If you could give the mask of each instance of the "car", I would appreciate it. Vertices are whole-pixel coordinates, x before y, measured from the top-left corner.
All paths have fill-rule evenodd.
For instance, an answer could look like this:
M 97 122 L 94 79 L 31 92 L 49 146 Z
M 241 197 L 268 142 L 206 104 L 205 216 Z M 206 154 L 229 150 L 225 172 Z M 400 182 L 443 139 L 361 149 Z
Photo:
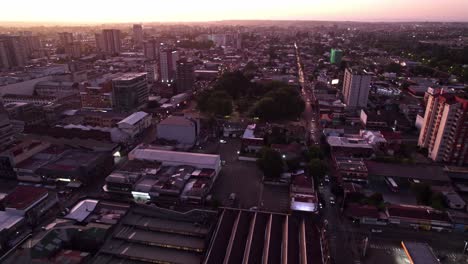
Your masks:
M 332 195 L 329 200 L 330 204 L 333 205 L 335 204 L 335 199 Z
M 319 208 L 322 209 L 323 209 L 323 204 L 321 203 L 319 203 Z
M 374 233 L 381 233 L 384 232 L 380 229 L 371 229 L 371 232 Z
M 228 142 L 225 140 L 221 139 L 218 141 L 222 144 L 226 144 Z
M 229 196 L 229 200 L 233 201 L 236 200 L 236 193 L 231 193 Z
M 258 207 L 256 206 L 252 206 L 254 207 L 249 208 L 249 210 L 254 211 L 258 210 Z

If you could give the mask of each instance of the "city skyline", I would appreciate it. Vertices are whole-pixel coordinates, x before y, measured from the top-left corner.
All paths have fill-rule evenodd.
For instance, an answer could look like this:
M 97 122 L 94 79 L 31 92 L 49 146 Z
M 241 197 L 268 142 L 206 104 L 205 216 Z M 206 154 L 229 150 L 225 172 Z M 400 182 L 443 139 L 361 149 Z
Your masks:
M 114 23 L 147 22 L 195 22 L 229 20 L 307 20 L 385 22 L 418 21 L 468 21 L 465 10 L 468 10 L 468 2 L 461 0 L 442 1 L 432 0 L 427 1 L 415 0 L 410 2 L 401 0 L 392 1 L 388 0 L 379 1 L 361 0 L 333 0 L 329 1 L 319 0 L 312 1 L 300 0 L 288 1 L 287 7 L 283 1 L 251 1 L 241 0 L 234 3 L 227 3 L 219 4 L 219 1 L 209 0 L 201 0 L 196 2 L 178 1 L 179 3 L 158 1 L 147 2 L 142 0 L 134 0 L 131 5 L 121 0 L 113 1 L 99 1 L 83 0 L 71 10 L 69 6 L 63 5 L 57 0 L 33 1 L 29 0 L 7 2 L 3 4 L 3 10 L 8 11 L 3 14 L 0 22 L 55 23 Z

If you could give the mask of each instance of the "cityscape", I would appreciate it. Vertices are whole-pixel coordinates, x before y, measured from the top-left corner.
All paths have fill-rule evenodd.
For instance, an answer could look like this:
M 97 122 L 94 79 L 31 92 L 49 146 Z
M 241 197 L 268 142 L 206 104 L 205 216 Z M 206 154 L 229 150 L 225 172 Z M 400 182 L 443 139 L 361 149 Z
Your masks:
M 0 263 L 136 264 L 153 263 L 176 264 L 317 264 L 468 264 L 468 3 L 460 0 L 396 1 L 343 1 L 246 1 L 150 2 L 118 0 L 114 3 L 85 0 L 74 9 L 56 0 L 20 1 L 5 3 L 0 20 Z

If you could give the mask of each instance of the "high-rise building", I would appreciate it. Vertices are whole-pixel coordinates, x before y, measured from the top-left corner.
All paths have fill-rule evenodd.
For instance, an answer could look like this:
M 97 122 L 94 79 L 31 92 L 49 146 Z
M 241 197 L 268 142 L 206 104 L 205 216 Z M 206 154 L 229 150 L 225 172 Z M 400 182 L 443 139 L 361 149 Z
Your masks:
M 25 65 L 27 56 L 25 51 L 24 42 L 21 36 L 12 36 L 2 35 L 0 38 L 0 69 L 10 69 L 16 67 L 22 67 Z
M 73 34 L 69 32 L 60 32 L 59 34 L 59 38 L 60 44 L 64 47 L 68 44 L 72 43 L 74 41 Z
M 147 77 L 148 83 L 153 83 L 158 79 L 157 72 L 157 64 L 154 62 L 149 62 L 145 64 L 145 70 L 147 73 Z
M 126 73 L 112 80 L 112 84 L 113 106 L 115 110 L 123 112 L 130 112 L 136 110 L 144 105 L 148 100 L 149 93 L 148 89 L 147 78 L 146 73 Z
M 176 73 L 177 65 L 177 61 L 179 60 L 179 56 L 178 51 L 166 50 L 168 51 L 164 51 L 160 52 L 160 65 L 159 67 L 161 82 L 166 83 L 170 83 L 174 82 Z
M 104 52 L 104 39 L 102 34 L 96 33 L 95 35 L 95 39 L 96 51 L 100 52 Z
M 82 47 L 81 42 L 77 41 L 75 41 L 65 45 L 65 53 L 68 57 L 73 58 L 80 58 L 82 55 Z
M 134 24 L 133 27 L 133 41 L 135 46 L 140 47 L 142 47 L 141 46 L 143 42 L 143 29 L 141 24 Z
M 2 101 L 0 101 L 0 150 L 2 150 L 9 145 L 14 141 L 14 129 L 8 117 L 8 115 L 5 109 Z
M 115 54 L 119 54 L 121 51 L 121 37 L 120 30 L 112 29 L 104 29 L 102 32 L 102 36 L 103 44 L 102 51 L 108 54 L 114 55 Z
M 468 98 L 464 95 L 459 95 L 452 93 L 448 93 L 442 89 L 437 89 L 429 88 L 427 92 L 427 104 L 423 122 L 418 141 L 419 146 L 428 149 L 428 157 L 434 161 L 455 164 L 460 166 L 468 164 Z
M 343 53 L 343 51 L 339 49 L 331 49 L 330 62 L 333 64 L 340 64 L 342 59 Z
M 177 93 L 182 93 L 188 91 L 192 91 L 195 80 L 194 73 L 194 65 L 192 61 L 188 61 L 187 59 L 182 59 L 178 61 L 177 62 L 176 81 L 176 85 Z
M 144 55 L 147 59 L 152 60 L 157 60 L 159 52 L 160 43 L 154 39 L 150 39 L 152 40 L 146 41 L 143 43 Z
M 368 100 L 369 91 L 370 87 L 371 77 L 365 70 L 354 68 L 347 68 L 345 71 L 343 86 L 343 91 L 344 102 L 347 108 L 352 108 L 350 109 L 359 108 L 366 108 Z

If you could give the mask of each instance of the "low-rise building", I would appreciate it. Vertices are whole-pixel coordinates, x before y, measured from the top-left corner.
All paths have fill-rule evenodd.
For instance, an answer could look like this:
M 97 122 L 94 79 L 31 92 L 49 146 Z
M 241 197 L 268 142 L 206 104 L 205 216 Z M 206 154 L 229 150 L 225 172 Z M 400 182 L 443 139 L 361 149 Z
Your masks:
M 152 116 L 147 113 L 143 112 L 140 111 L 132 114 L 124 119 L 117 123 L 117 126 L 123 131 L 132 137 L 142 133 L 145 129 L 151 126 L 151 117 Z
M 193 118 L 185 116 L 177 116 L 173 115 L 175 116 L 170 116 L 160 122 L 157 126 L 157 135 L 158 139 L 174 140 L 183 145 L 192 146 L 196 144 L 200 131 L 200 125 L 199 121 Z
M 367 183 L 368 181 L 368 171 L 365 162 L 361 159 L 356 159 L 344 157 L 334 157 L 334 163 L 336 170 L 338 179 L 341 181 L 346 182 Z
M 435 230 L 439 231 L 444 230 L 451 230 L 453 226 L 450 216 L 447 212 L 441 211 L 436 210 L 430 207 L 424 206 L 400 205 L 389 205 L 386 209 L 386 214 L 388 218 L 389 224 L 399 225 L 398 226 L 418 229 L 427 230 Z

